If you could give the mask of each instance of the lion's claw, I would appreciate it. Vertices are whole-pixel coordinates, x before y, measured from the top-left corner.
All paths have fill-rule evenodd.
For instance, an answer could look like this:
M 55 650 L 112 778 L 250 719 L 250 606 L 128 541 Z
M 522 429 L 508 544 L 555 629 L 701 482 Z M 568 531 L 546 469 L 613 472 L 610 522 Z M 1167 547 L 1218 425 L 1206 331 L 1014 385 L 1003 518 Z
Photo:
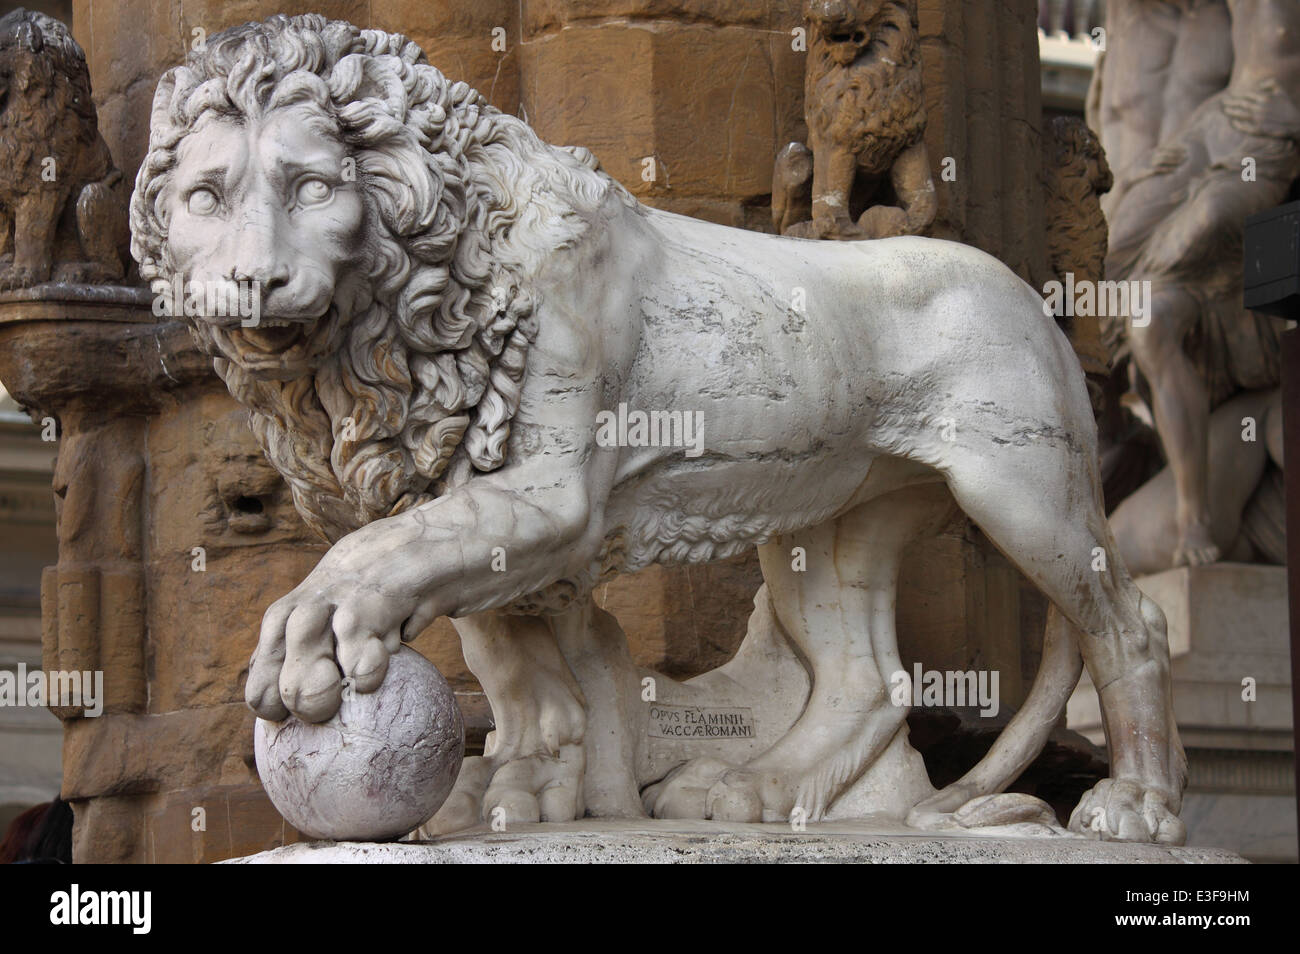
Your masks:
M 1145 788 L 1137 782 L 1121 779 L 1104 779 L 1082 798 L 1070 818 L 1069 829 L 1086 837 L 1108 841 L 1147 842 L 1180 846 L 1186 840 L 1186 827 L 1169 805 L 1169 796 L 1162 792 Z
M 41 284 L 49 280 L 49 267 L 9 265 L 0 269 L 0 290 L 10 290 L 28 288 Z
M 287 665 L 281 670 L 280 689 L 281 698 L 294 715 L 306 722 L 323 722 L 332 717 L 338 710 L 342 701 L 342 681 L 337 666 L 332 658 L 324 657 L 315 660 L 298 670 Z
M 749 773 L 741 771 L 733 771 L 728 773 L 711 788 L 708 794 L 706 810 L 707 817 L 719 821 L 742 822 L 759 822 L 764 820 L 764 803 L 760 792 L 758 779 Z
M 246 702 L 264 719 L 279 721 L 291 713 L 307 722 L 325 722 L 339 710 L 345 678 L 356 692 L 374 692 L 383 682 L 391 656 L 400 648 L 402 627 L 411 614 L 412 601 L 381 598 L 365 590 L 355 594 L 343 585 L 325 585 L 314 572 L 304 583 L 269 608 L 264 616 L 258 648 L 252 659 L 245 693 Z
M 546 822 L 565 822 L 581 818 L 585 811 L 583 792 L 585 773 L 585 753 L 581 744 L 561 745 L 559 756 L 535 755 L 498 762 L 490 757 L 470 757 L 465 759 L 455 789 L 438 813 L 419 830 L 421 837 L 432 837 L 457 831 L 485 822 L 494 830 L 508 830 L 512 825 Z

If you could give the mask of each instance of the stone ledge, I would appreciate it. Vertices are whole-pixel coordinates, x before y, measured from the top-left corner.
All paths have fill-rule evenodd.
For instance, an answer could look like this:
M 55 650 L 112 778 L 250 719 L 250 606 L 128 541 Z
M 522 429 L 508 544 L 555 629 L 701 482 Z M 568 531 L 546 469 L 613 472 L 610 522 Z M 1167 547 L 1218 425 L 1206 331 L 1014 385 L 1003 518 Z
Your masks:
M 0 291 L 0 304 L 35 302 L 53 302 L 69 304 L 94 304 L 119 305 L 149 309 L 154 297 L 150 289 L 143 286 L 115 284 L 99 284 L 93 285 L 57 282 L 47 282 L 34 286 L 23 288 Z
M 586 820 L 567 824 L 524 825 L 503 833 L 477 829 L 425 842 L 379 843 L 297 843 L 226 862 L 233 864 L 294 864 L 657 863 L 826 863 L 908 864 L 925 863 L 1036 864 L 1239 864 L 1245 861 L 1231 852 L 1210 848 L 1167 848 L 1150 845 L 1104 843 L 1076 837 L 1012 837 L 997 835 L 904 832 L 866 822 L 813 824 L 804 832 L 793 832 L 784 824 L 720 824 L 711 822 Z

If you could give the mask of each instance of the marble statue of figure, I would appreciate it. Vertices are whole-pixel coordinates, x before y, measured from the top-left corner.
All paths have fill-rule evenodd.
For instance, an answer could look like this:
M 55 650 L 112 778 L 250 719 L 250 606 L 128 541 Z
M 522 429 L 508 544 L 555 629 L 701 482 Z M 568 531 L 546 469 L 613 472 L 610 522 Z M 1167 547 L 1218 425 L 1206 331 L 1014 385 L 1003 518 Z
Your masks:
M 133 250 L 146 280 L 260 292 L 259 322 L 207 310 L 190 321 L 308 523 L 334 544 L 307 578 L 266 611 L 245 695 L 262 718 L 325 721 L 339 707 L 344 678 L 360 693 L 376 690 L 399 643 L 448 615 L 492 705 L 496 727 L 482 756 L 465 760 L 455 792 L 429 826 L 439 831 L 488 819 L 563 821 L 590 815 L 755 821 L 891 814 L 918 824 L 1043 823 L 1041 802 L 1003 792 L 1042 747 L 1085 663 L 1101 693 L 1112 771 L 1078 805 L 1069 824 L 1093 838 L 1180 843 L 1185 761 L 1174 723 L 1164 616 L 1135 586 L 1116 551 L 1102 508 L 1092 410 L 1079 363 L 1037 293 L 994 258 L 961 244 L 910 237 L 864 242 L 818 242 L 733 229 L 641 206 L 582 149 L 553 147 L 465 85 L 445 79 L 405 37 L 312 16 L 274 18 L 224 31 L 159 80 L 148 146 L 131 204 Z M 891 698 L 890 676 L 902 669 L 893 625 L 901 550 L 947 520 L 959 506 L 1052 601 L 1040 672 L 1028 698 L 985 758 L 954 784 L 936 792 L 906 734 L 907 699 Z M 757 545 L 764 578 L 744 644 L 726 666 L 684 683 L 637 669 L 616 620 L 591 600 L 597 582 L 656 563 L 699 563 L 729 557 Z M 706 710 L 721 732 L 672 732 L 675 715 Z
M 1259 422 L 1259 432 L 1280 431 L 1280 320 L 1245 310 L 1241 302 L 1242 230 L 1247 216 L 1282 203 L 1300 172 L 1300 5 L 1290 0 L 1153 3 L 1148 0 L 1112 0 L 1110 26 L 1117 39 L 1108 50 L 1095 91 L 1095 114 L 1118 181 L 1105 201 L 1110 227 L 1107 279 L 1151 282 L 1150 322 L 1125 329 L 1132 357 L 1150 392 L 1151 411 L 1171 472 L 1137 493 L 1133 505 L 1115 512 L 1116 534 L 1136 573 L 1233 559 L 1267 558 L 1277 546 L 1249 532 L 1253 514 L 1244 513 L 1269 462 L 1281 468 L 1280 441 L 1245 449 L 1228 435 L 1246 414 Z M 1236 403 L 1216 426 L 1211 413 L 1245 392 L 1258 392 L 1256 400 Z

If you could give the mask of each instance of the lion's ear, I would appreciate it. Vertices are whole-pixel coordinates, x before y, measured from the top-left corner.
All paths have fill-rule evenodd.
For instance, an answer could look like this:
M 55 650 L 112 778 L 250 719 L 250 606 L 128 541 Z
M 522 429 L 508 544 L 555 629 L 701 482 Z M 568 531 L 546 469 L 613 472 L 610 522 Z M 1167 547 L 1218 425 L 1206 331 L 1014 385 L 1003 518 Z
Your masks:
M 173 67 L 164 72 L 160 78 L 154 93 L 151 109 L 150 127 L 152 140 L 157 136 L 165 124 L 169 122 L 170 105 L 175 86 L 177 67 Z M 151 140 L 150 146 L 155 145 Z
M 174 103 L 178 84 L 187 87 L 194 85 L 193 74 L 187 67 L 179 66 L 168 69 L 162 74 L 155 91 L 151 107 L 150 128 L 150 149 L 170 140 L 172 127 L 184 123 L 184 117 L 177 115 Z

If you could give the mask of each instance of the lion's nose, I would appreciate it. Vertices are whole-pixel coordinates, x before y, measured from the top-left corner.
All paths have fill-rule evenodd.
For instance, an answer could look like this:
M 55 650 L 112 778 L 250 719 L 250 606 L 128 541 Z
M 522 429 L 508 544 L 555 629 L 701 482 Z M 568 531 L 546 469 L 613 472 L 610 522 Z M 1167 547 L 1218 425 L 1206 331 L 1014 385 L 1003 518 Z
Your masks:
M 235 267 L 231 272 L 230 277 L 232 281 L 241 284 L 257 283 L 264 297 L 276 290 L 287 286 L 290 278 L 288 267 L 282 264 L 268 264 L 268 265 L 243 268 Z

